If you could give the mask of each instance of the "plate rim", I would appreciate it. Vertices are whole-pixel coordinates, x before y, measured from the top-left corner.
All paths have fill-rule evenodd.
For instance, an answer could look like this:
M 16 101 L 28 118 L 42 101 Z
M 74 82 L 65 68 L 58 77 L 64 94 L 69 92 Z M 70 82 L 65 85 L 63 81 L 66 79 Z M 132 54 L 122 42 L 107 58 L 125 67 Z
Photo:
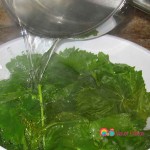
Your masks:
M 145 52 L 150 55 L 150 50 L 149 50 L 146 48 L 138 44 L 126 39 L 116 36 L 108 34 L 92 39 L 82 40 L 76 40 L 70 39 L 72 43 L 74 41 L 80 41 L 78 42 L 82 41 L 85 42 L 83 41 L 88 41 L 92 40 L 95 41 L 93 40 L 100 38 L 98 39 L 102 38 L 107 37 L 105 38 L 109 37 L 107 38 L 113 38 L 111 39 L 117 40 L 131 44 L 131 45 L 136 47 L 140 50 L 144 52 Z M 0 50 L 1 49 L 6 46 L 15 43 L 13 42 L 18 42 L 19 40 L 23 40 L 23 37 L 19 37 L 14 39 L 1 44 L 0 46 Z M 63 39 L 66 40 L 68 39 Z

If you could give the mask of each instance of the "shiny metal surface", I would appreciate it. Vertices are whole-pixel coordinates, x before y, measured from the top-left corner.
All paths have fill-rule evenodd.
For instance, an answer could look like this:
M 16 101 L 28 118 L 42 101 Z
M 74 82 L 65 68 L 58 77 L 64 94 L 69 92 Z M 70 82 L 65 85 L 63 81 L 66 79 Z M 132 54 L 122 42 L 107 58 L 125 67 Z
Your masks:
M 133 2 L 134 6 L 147 13 L 150 14 L 150 0 L 133 0 Z
M 146 8 L 149 8 L 149 0 L 2 0 L 6 8 L 15 19 L 24 27 L 30 32 L 37 35 L 41 36 L 45 36 L 53 38 L 68 38 L 72 37 L 80 40 L 80 35 L 89 33 L 95 29 L 96 33 L 87 37 L 87 39 L 102 35 L 108 32 L 113 29 L 124 20 L 129 19 L 129 13 L 132 13 L 131 9 L 132 9 L 130 4 L 132 4 L 139 8 L 139 4 L 141 9 L 146 10 Z
M 34 33 L 41 35 L 52 37 L 71 37 L 76 35 L 87 31 L 97 27 L 113 15 L 114 15 L 121 5 L 125 0 L 4 0 L 4 2 L 7 8 L 14 15 L 12 16 L 17 16 L 18 19 L 21 25 L 31 32 Z

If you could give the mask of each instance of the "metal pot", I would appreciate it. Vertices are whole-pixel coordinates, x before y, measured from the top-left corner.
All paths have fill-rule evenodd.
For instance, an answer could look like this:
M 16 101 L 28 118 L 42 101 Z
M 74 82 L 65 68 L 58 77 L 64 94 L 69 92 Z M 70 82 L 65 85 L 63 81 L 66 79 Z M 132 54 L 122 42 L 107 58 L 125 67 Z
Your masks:
M 113 29 L 125 20 L 126 20 L 132 11 L 131 5 L 138 7 L 148 13 L 150 13 L 150 4 L 149 0 L 132 0 L 134 1 L 128 0 L 35 0 L 2 0 L 3 4 L 17 22 L 24 28 L 33 34 L 41 36 L 44 36 L 52 38 L 91 38 L 102 35 Z

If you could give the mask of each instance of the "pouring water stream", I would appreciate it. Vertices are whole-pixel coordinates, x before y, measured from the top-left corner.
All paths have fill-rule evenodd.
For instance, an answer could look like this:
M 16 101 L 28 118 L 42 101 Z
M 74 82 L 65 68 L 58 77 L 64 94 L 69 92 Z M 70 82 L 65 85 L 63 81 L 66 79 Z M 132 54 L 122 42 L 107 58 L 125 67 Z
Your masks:
M 125 0 L 114 0 L 116 1 L 110 0 L 69 0 L 35 0 L 37 1 L 29 0 L 25 0 L 27 1 L 21 0 L 5 0 L 13 16 L 18 20 L 21 27 L 26 46 L 28 50 L 28 54 L 31 67 L 31 77 L 34 82 L 40 83 L 42 79 L 44 73 L 51 57 L 61 39 L 71 38 L 75 38 L 79 35 L 90 32 L 93 30 L 98 29 L 97 34 L 92 36 L 88 39 L 105 34 L 107 31 L 103 34 L 100 26 L 105 23 L 106 27 L 108 26 L 107 20 L 113 16 L 117 11 L 121 9 L 124 5 Z M 41 39 L 45 37 L 51 38 L 52 44 L 47 52 L 44 53 L 39 63 L 35 69 L 35 64 L 33 63 L 32 56 L 33 51 L 39 52 L 36 49 L 38 43 L 34 43 L 38 35 Z M 111 28 L 107 30 L 113 29 L 118 23 L 117 23 Z
M 37 84 L 41 82 L 43 76 L 47 66 L 53 53 L 57 47 L 57 44 L 62 40 L 58 38 L 54 39 L 48 39 L 51 41 L 49 41 L 51 45 L 50 44 L 50 48 L 46 51 L 45 49 L 43 49 L 44 51 L 42 55 L 42 56 L 39 61 L 35 62 L 38 64 L 36 66 L 35 63 L 33 60 L 32 55 L 37 53 L 38 51 L 38 44 L 42 44 L 40 43 L 39 43 L 34 39 L 38 38 L 40 40 L 42 39 L 39 37 L 37 37 L 29 33 L 24 29 L 23 28 L 23 32 L 22 32 L 24 37 L 24 41 L 27 49 L 28 50 L 27 53 L 30 64 L 30 68 L 31 72 L 30 73 L 30 77 L 33 82 L 33 83 Z M 43 48 L 45 48 L 45 45 L 43 45 Z M 42 40 L 41 42 L 43 42 Z M 47 40 L 46 42 L 48 42 Z

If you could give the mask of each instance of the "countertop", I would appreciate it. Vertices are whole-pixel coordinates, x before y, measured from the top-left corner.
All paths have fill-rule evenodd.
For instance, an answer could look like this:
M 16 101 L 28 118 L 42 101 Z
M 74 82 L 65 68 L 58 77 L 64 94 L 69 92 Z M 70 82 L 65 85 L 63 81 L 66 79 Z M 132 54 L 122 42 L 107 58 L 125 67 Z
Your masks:
M 110 32 L 109 34 L 121 37 L 122 38 L 132 41 L 150 50 L 150 15 L 146 14 L 143 12 L 134 8 L 134 13 L 132 14 L 132 18 L 129 22 L 122 26 Z M 16 26 L 1 6 L 0 9 L 0 44 L 4 43 L 10 40 L 21 36 L 20 31 L 21 30 L 17 27 Z

